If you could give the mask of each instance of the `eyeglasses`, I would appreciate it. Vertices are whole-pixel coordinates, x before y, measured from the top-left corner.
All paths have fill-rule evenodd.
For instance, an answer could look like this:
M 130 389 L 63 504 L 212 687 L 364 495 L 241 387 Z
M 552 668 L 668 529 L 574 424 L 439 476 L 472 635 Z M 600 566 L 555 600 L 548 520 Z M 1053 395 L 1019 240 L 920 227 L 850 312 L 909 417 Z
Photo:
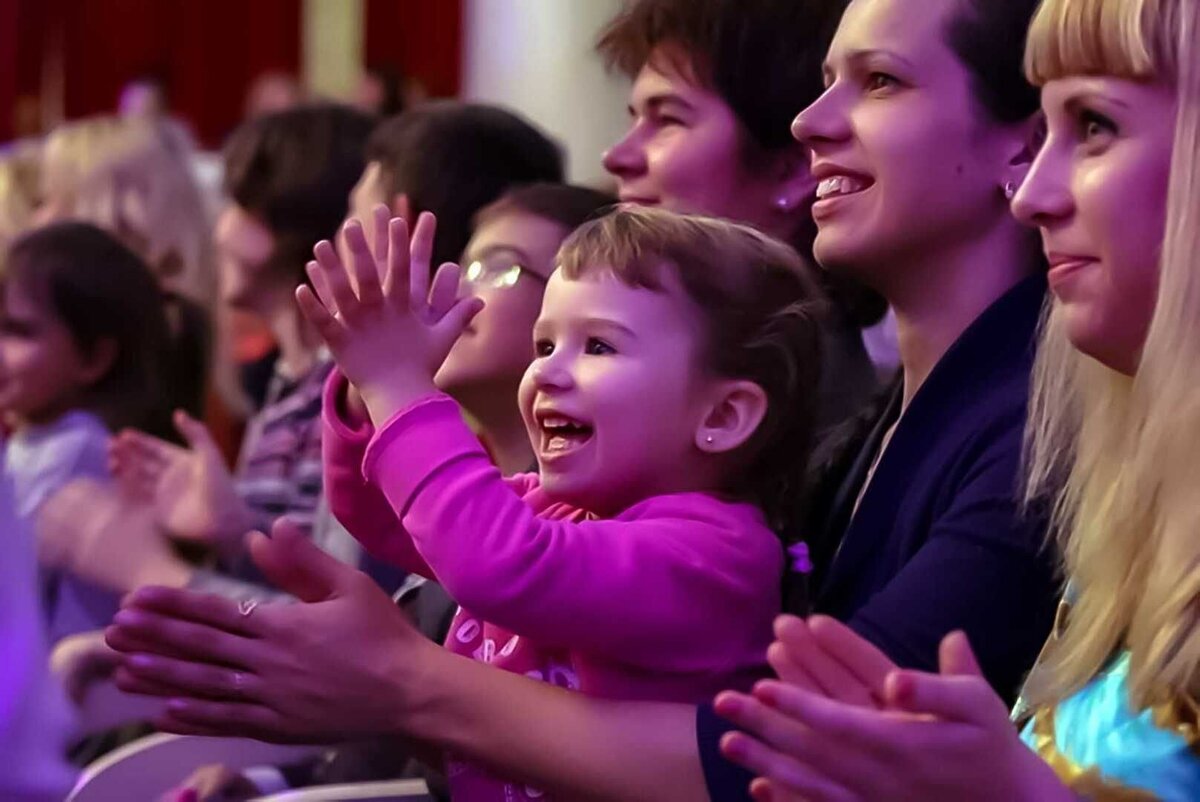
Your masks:
M 545 278 L 517 263 L 505 262 L 489 263 L 481 260 L 477 260 L 470 263 L 466 268 L 463 278 L 465 282 L 476 286 L 497 289 L 511 288 L 517 284 L 523 273 L 540 282 L 545 283 Z

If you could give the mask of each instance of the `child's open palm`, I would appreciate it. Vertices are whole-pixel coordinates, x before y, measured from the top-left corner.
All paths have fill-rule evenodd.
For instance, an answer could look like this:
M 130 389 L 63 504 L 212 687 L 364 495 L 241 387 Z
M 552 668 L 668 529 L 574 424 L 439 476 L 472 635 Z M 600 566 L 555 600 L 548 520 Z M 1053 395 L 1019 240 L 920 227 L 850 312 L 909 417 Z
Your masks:
M 239 549 L 244 533 L 255 526 L 255 520 L 236 490 L 233 479 L 216 444 L 205 426 L 180 411 L 175 414 L 176 427 L 188 443 L 188 447 L 181 447 L 136 430 L 124 430 L 114 437 L 110 446 L 110 465 L 122 488 L 130 498 L 149 502 L 153 506 L 157 523 L 176 538 L 198 541 L 223 549 Z
M 344 232 L 348 263 L 344 265 L 331 243 L 322 240 L 315 249 L 316 260 L 307 265 L 312 286 L 301 286 L 296 292 L 301 311 L 328 345 L 341 371 L 362 395 L 373 420 L 379 424 L 404 407 L 433 391 L 433 376 L 473 316 L 482 308 L 481 300 L 459 297 L 460 267 L 453 263 L 442 264 L 430 284 L 430 264 L 436 224 L 433 214 L 421 213 L 410 239 L 404 219 L 387 219 L 390 213 L 385 205 L 375 209 L 376 241 L 372 249 L 358 220 L 348 223 Z

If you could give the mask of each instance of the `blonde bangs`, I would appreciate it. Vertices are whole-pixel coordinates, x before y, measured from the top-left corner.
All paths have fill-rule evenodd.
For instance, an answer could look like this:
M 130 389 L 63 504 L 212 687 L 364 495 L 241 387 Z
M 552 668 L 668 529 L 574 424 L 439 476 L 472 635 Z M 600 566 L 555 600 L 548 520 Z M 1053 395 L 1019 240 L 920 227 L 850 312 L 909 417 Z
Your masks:
M 1176 51 L 1174 37 L 1163 34 L 1176 29 L 1174 14 L 1177 0 L 1045 0 L 1035 15 L 1028 35 L 1025 59 L 1025 70 L 1028 80 L 1036 86 L 1065 77 L 1083 75 L 1102 75 L 1133 80 L 1150 80 L 1160 77 L 1170 78 L 1176 74 Z

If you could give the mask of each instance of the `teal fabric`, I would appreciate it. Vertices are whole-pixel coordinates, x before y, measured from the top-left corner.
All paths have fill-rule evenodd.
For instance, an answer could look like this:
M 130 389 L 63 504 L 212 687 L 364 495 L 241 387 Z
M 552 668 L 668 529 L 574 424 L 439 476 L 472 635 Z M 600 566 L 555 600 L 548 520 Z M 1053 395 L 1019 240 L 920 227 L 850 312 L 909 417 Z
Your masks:
M 1106 780 L 1127 787 L 1151 792 L 1164 802 L 1195 802 L 1200 799 L 1200 759 L 1177 732 L 1160 728 L 1154 723 L 1152 711 L 1146 710 L 1135 714 L 1129 705 L 1127 683 L 1130 661 L 1128 653 L 1123 653 L 1100 675 L 1083 689 L 1058 705 L 1054 712 L 1055 740 L 1058 751 L 1075 764 L 1085 769 L 1095 767 Z M 1034 746 L 1031 720 L 1021 736 L 1027 745 Z

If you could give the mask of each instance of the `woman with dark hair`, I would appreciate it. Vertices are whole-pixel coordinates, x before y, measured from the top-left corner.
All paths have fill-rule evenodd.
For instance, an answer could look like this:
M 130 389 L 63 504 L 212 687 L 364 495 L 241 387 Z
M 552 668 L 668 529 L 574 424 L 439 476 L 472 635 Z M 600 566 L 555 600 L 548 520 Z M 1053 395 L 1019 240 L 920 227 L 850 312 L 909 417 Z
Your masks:
M 681 212 L 716 216 L 747 223 L 789 244 L 811 263 L 813 232 L 811 216 L 813 182 L 803 148 L 788 135 L 787 127 L 796 110 L 820 95 L 820 62 L 845 2 L 821 0 L 643 0 L 629 4 L 603 30 L 596 48 L 607 64 L 631 79 L 629 131 L 604 154 L 603 164 L 616 180 L 621 200 Z M 862 342 L 861 329 L 878 321 L 887 306 L 881 297 L 854 280 L 831 272 L 817 271 L 832 303 L 825 321 L 818 415 L 820 431 L 840 422 L 866 404 L 879 387 Z
M 795 611 L 821 610 L 844 620 L 902 666 L 936 667 L 938 642 L 950 630 L 964 629 L 987 648 L 979 655 L 992 686 L 1011 696 L 1050 626 L 1055 593 L 1052 556 L 1043 550 L 1044 522 L 1019 514 L 1016 486 L 1034 333 L 1045 287 L 1037 244 L 1008 214 L 1008 199 L 1032 158 L 1037 96 L 1020 75 L 1020 44 L 1036 0 L 938 0 L 918 15 L 898 0 L 854 0 L 827 58 L 825 94 L 798 118 L 794 133 L 815 154 L 817 259 L 831 271 L 857 278 L 889 298 L 901 323 L 904 376 L 884 408 L 865 415 L 825 466 L 808 522 L 798 532 L 812 543 L 812 574 L 789 577 Z M 263 608 L 247 619 L 222 600 L 149 589 L 134 596 L 110 638 L 123 651 L 184 654 L 185 658 L 127 660 L 119 680 L 129 689 L 153 692 L 165 682 L 177 698 L 162 724 L 182 732 L 238 732 L 276 739 L 305 739 L 334 732 L 401 733 L 490 764 L 554 793 L 608 799 L 650 799 L 741 798 L 750 780 L 724 761 L 716 746 L 724 728 L 710 710 L 679 705 L 591 701 L 517 678 L 488 676 L 487 667 L 446 655 L 421 642 L 379 594 L 293 537 L 256 541 L 256 558 L 270 576 L 315 605 Z M 661 126 L 659 143 L 692 124 L 711 137 L 738 132 L 729 114 L 699 118 L 693 110 L 712 98 L 675 91 L 651 91 L 635 107 L 638 125 Z M 793 184 L 764 183 L 757 207 L 766 212 Z M 283 633 L 324 631 L 321 655 Z M 256 689 L 215 703 L 204 694 L 234 686 Z M 711 164 L 701 156 L 693 164 L 715 177 L 731 163 Z M 355 631 L 332 633 L 332 622 L 354 616 Z M 204 633 L 205 647 L 189 646 L 187 633 Z M 353 667 L 330 655 L 354 649 Z M 243 666 L 241 680 L 221 663 Z M 759 5 L 730 4 L 736 15 Z M 799 180 L 795 199 L 809 203 Z

